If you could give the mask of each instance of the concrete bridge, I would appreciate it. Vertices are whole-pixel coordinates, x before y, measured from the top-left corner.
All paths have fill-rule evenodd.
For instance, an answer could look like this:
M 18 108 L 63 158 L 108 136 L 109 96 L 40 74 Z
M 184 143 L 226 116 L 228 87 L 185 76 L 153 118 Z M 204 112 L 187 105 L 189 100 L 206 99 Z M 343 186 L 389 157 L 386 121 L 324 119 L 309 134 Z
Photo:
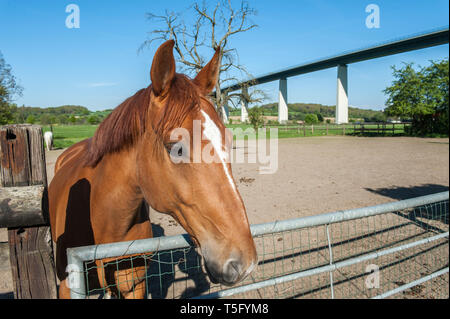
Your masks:
M 312 62 L 296 66 L 279 71 L 262 75 L 236 84 L 221 88 L 222 92 L 230 92 L 238 90 L 247 90 L 248 87 L 274 81 L 279 81 L 278 121 L 281 123 L 288 121 L 287 92 L 287 78 L 330 68 L 337 67 L 336 120 L 336 124 L 348 123 L 348 64 L 369 60 L 410 51 L 417 50 L 449 43 L 449 27 L 425 33 L 422 33 L 369 47 L 344 53 L 334 56 L 325 58 Z M 242 100 L 241 105 L 241 122 L 248 120 L 248 102 Z M 228 106 L 225 106 L 225 113 L 228 117 Z

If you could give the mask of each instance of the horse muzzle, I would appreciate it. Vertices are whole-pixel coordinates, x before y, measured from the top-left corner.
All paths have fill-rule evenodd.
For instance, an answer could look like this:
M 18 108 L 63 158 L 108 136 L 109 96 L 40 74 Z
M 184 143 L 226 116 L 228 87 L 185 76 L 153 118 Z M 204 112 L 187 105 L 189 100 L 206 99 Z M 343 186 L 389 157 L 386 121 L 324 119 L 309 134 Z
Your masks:
M 257 264 L 257 260 L 254 260 L 247 266 L 248 263 L 245 263 L 238 259 L 234 258 L 230 258 L 221 265 L 217 264 L 219 263 L 205 261 L 205 267 L 206 271 L 210 279 L 213 283 L 218 283 L 223 284 L 229 286 L 233 285 L 239 282 L 245 278 L 249 274 L 253 271 Z

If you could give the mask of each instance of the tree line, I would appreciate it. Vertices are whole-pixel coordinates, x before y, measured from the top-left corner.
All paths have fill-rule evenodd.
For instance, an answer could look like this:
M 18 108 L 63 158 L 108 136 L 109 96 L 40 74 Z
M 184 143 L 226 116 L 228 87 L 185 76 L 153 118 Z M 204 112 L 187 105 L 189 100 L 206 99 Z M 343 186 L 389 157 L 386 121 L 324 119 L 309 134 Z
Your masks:
M 326 118 L 334 118 L 335 114 L 335 106 L 331 106 L 314 103 L 288 103 L 288 120 L 297 121 L 303 121 L 309 124 L 321 123 L 326 121 Z M 383 111 L 379 111 L 367 109 L 362 109 L 354 107 L 349 107 L 349 115 L 350 121 L 379 122 L 384 122 L 388 119 L 386 115 Z M 260 106 L 255 106 L 250 109 L 254 111 L 259 108 L 261 115 L 277 116 L 278 112 L 278 103 L 271 103 Z M 230 112 L 233 115 L 239 115 L 241 110 L 232 108 Z
M 14 107 L 13 112 L 13 121 L 16 123 L 31 123 L 29 124 L 39 123 L 43 125 L 54 124 L 99 124 L 112 110 L 99 111 L 93 112 L 83 106 L 75 105 L 63 105 L 63 106 L 43 108 L 37 107 L 30 107 L 24 106 L 18 107 Z

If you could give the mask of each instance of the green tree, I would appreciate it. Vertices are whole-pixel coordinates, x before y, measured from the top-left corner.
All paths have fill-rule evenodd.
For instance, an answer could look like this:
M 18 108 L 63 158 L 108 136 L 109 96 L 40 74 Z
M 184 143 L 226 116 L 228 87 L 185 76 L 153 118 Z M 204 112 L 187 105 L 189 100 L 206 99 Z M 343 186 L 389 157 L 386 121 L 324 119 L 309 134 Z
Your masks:
M 321 113 L 316 113 L 318 120 L 319 123 L 322 123 L 324 120 L 324 118 Z
M 99 124 L 100 122 L 100 121 L 99 117 L 95 115 L 92 115 L 88 117 L 87 122 L 92 125 Z
M 54 124 L 57 123 L 57 117 L 54 115 L 50 115 L 49 118 L 50 124 Z
M 390 86 L 383 91 L 388 97 L 386 104 L 385 114 L 388 116 L 396 116 L 412 119 L 412 133 L 422 135 L 436 133 L 448 135 L 449 126 L 448 122 L 449 106 L 449 78 L 448 74 L 449 70 L 449 62 L 447 58 L 438 62 L 431 61 L 430 65 L 426 67 L 416 69 L 412 63 L 406 64 L 401 68 L 392 67 L 393 71 L 393 75 L 395 79 Z
M 255 130 L 255 131 L 264 124 L 263 111 L 262 109 L 257 107 L 254 107 L 249 110 L 248 115 L 249 121 Z
M 308 114 L 305 116 L 305 120 L 304 120 L 306 124 L 314 124 L 318 123 L 318 118 L 316 114 Z
M 34 124 L 36 120 L 35 121 L 35 117 L 33 115 L 29 115 L 26 120 L 26 123 L 33 124 Z
M 39 122 L 43 125 L 51 124 L 50 117 L 48 114 L 44 114 L 40 116 Z
M 74 115 L 71 115 L 68 119 L 69 124 L 74 124 L 76 123 L 76 119 Z
M 3 101 L 0 101 L 0 125 L 11 123 L 14 121 L 15 105 L 7 103 Z
M 67 124 L 69 119 L 67 115 L 63 114 L 59 115 L 57 118 L 57 122 L 61 124 Z
M 1 52 L 0 53 L 0 125 L 9 123 L 13 122 L 15 117 L 16 105 L 12 103 L 14 99 L 14 96 L 20 96 L 22 92 L 22 87 L 17 84 L 16 79 L 12 73 L 12 69 L 10 65 L 6 63 Z

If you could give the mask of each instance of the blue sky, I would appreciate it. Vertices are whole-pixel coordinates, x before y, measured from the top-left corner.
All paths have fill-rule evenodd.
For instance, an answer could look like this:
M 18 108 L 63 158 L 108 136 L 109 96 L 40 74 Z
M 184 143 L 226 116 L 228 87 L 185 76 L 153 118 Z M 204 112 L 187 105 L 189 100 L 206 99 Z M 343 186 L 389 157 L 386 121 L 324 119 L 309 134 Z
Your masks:
M 23 96 L 15 101 L 19 105 L 47 107 L 68 104 L 84 105 L 93 110 L 113 108 L 141 88 L 150 85 L 149 73 L 156 44 L 138 54 L 138 48 L 146 39 L 146 34 L 156 26 L 146 19 L 146 13 L 163 14 L 165 9 L 182 12 L 193 2 L 186 0 L 160 1 L 156 0 L 110 1 L 78 0 L 66 1 L 56 0 L 50 1 L 0 0 L 0 50 L 24 89 Z M 449 25 L 449 4 L 447 0 L 412 1 L 393 0 L 280 0 L 274 1 L 250 0 L 248 4 L 257 10 L 257 15 L 251 18 L 259 27 L 232 39 L 229 44 L 238 50 L 240 62 L 255 76 L 296 65 L 309 61 L 408 35 Z M 386 99 L 382 91 L 392 80 L 391 65 L 399 65 L 403 62 L 412 62 L 425 66 L 429 60 L 448 57 L 448 45 L 431 48 L 349 65 L 349 105 L 382 110 Z M 330 69 L 288 79 L 288 102 L 310 102 L 334 105 L 336 98 L 336 69 Z M 69 29 L 65 27 L 66 16 L 65 7 L 71 3 L 77 4 L 80 9 L 80 29 Z M 365 24 L 366 16 L 365 7 L 372 3 L 380 7 L 380 28 L 368 29 Z M 278 82 L 274 82 L 260 86 L 269 96 L 268 102 L 277 101 Z M 215 0 L 206 3 L 216 4 Z

